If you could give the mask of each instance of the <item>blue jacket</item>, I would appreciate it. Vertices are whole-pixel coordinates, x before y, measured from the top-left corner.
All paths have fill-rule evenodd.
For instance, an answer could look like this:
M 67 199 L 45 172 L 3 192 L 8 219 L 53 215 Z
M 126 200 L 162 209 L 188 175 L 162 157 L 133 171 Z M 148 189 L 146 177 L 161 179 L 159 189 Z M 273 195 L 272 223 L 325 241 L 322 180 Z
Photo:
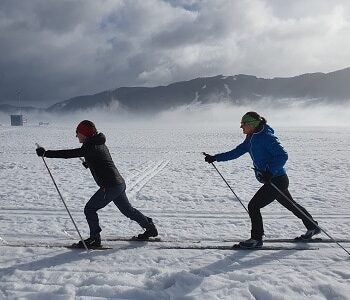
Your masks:
M 284 175 L 286 174 L 284 167 L 289 155 L 287 153 L 280 143 L 278 139 L 274 134 L 274 130 L 269 125 L 265 124 L 261 130 L 249 136 L 239 145 L 234 149 L 228 152 L 218 154 L 214 155 L 217 161 L 226 161 L 235 159 L 248 152 L 252 159 L 255 171 L 256 178 L 261 182 L 263 182 L 261 178 L 261 172 L 259 175 L 259 171 L 267 171 L 271 173 L 273 177 Z

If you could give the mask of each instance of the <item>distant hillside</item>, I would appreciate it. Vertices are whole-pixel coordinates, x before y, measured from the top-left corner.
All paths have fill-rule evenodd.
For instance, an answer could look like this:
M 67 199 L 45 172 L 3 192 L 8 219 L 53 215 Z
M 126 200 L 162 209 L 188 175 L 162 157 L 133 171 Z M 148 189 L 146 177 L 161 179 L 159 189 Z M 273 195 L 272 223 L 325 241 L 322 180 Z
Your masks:
M 122 108 L 132 111 L 160 111 L 166 109 L 193 102 L 207 103 L 214 102 L 227 101 L 236 104 L 240 104 L 251 101 L 256 101 L 265 98 L 279 99 L 283 98 L 300 99 L 305 99 L 309 98 L 335 102 L 349 101 L 350 97 L 350 67 L 336 72 L 326 73 L 315 73 L 305 74 L 289 78 L 280 78 L 266 79 L 248 75 L 221 76 L 198 78 L 188 81 L 177 82 L 166 86 L 150 87 L 123 87 L 110 91 L 105 91 L 94 95 L 80 96 L 58 103 L 48 108 L 49 111 L 56 112 L 62 112 L 79 110 L 109 105 L 112 101 L 117 100 Z
M 133 112 L 156 112 L 186 104 L 194 103 L 229 102 L 235 104 L 241 104 L 266 98 L 274 100 L 285 99 L 291 99 L 288 101 L 298 101 L 298 99 L 310 99 L 335 103 L 347 102 L 350 98 L 350 68 L 328 73 L 310 73 L 288 78 L 279 78 L 265 79 L 254 76 L 241 74 L 233 76 L 221 76 L 198 78 L 192 80 L 173 83 L 167 86 L 147 87 L 121 87 L 114 90 L 104 91 L 93 95 L 79 96 L 50 106 L 46 111 L 60 113 L 104 107 L 118 101 L 121 108 Z M 0 111 L 8 112 L 12 109 L 5 105 L 0 105 Z M 26 108 L 29 110 L 34 108 Z

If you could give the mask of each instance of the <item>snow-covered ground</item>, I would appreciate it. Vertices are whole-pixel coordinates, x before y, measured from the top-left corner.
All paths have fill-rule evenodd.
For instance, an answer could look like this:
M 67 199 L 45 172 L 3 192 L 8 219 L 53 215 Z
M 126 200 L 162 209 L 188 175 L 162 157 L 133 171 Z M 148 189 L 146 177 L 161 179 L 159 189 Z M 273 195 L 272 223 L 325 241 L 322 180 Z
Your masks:
M 73 125 L 25 126 L 20 128 L 0 126 L 0 225 L 0 299 L 241 299 L 350 299 L 350 260 L 345 251 L 333 244 L 311 244 L 320 250 L 300 251 L 243 251 L 158 249 L 164 245 L 179 245 L 179 240 L 186 244 L 200 240 L 209 245 L 228 245 L 224 240 L 249 238 L 250 222 L 247 214 L 212 167 L 203 162 L 202 151 L 213 153 L 229 150 L 244 138 L 239 128 L 193 129 L 175 129 L 129 128 L 96 123 L 98 128 L 107 135 L 107 143 L 117 166 L 127 182 L 127 192 L 133 205 L 154 219 L 162 239 L 177 241 L 172 243 L 150 244 L 104 241 L 104 245 L 113 245 L 113 250 L 85 252 L 58 248 L 34 247 L 11 247 L 6 244 L 69 244 L 77 240 L 77 235 L 41 159 L 35 155 L 35 141 L 49 149 L 79 147 Z M 308 209 L 323 228 L 335 238 L 350 239 L 350 205 L 349 160 L 350 128 L 274 128 L 289 153 L 287 168 L 291 183 L 290 190 L 295 199 Z M 84 168 L 79 160 L 46 159 L 56 181 L 84 238 L 89 234 L 83 211 L 84 204 L 95 191 L 96 186 L 88 170 Z M 254 178 L 249 157 L 245 156 L 238 160 L 216 165 L 246 205 L 260 185 Z M 273 203 L 262 210 L 265 226 L 266 239 L 277 238 L 292 238 L 304 232 L 301 222 L 277 203 Z M 118 237 L 129 237 L 141 232 L 139 226 L 122 215 L 111 203 L 99 213 L 103 239 Z M 343 243 L 344 247 L 350 251 L 350 243 Z

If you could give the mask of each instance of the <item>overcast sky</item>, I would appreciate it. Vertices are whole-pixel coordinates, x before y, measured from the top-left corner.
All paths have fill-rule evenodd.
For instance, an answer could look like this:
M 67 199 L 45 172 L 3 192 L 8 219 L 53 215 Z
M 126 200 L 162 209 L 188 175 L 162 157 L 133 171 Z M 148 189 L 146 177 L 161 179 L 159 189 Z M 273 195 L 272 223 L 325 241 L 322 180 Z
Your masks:
M 247 74 L 263 77 L 287 77 L 310 72 L 329 72 L 350 66 L 350 1 L 323 0 L 172 0 L 51 0 L 0 0 L 0 103 L 18 104 L 18 91 L 23 105 L 45 106 L 76 96 L 94 93 L 123 86 L 147 86 L 166 85 L 176 81 L 187 80 L 203 76 Z

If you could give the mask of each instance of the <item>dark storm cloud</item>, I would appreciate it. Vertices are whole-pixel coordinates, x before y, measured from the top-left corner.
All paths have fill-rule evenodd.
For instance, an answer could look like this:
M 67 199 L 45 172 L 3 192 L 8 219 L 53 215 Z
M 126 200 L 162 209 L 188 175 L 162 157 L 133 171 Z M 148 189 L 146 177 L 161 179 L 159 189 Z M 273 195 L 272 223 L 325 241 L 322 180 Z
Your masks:
M 295 75 L 303 73 L 321 71 L 326 72 L 349 66 L 350 57 L 350 43 L 349 6 L 348 1 L 314 0 L 307 1 L 219 0 L 204 1 L 188 0 L 137 0 L 133 1 L 111 0 L 33 0 L 29 1 L 15 0 L 1 0 L 0 5 L 0 103 L 16 102 L 19 89 L 23 103 L 45 106 L 78 95 L 93 93 L 122 86 L 167 84 L 179 80 L 185 80 L 200 76 L 245 73 L 266 77 Z

